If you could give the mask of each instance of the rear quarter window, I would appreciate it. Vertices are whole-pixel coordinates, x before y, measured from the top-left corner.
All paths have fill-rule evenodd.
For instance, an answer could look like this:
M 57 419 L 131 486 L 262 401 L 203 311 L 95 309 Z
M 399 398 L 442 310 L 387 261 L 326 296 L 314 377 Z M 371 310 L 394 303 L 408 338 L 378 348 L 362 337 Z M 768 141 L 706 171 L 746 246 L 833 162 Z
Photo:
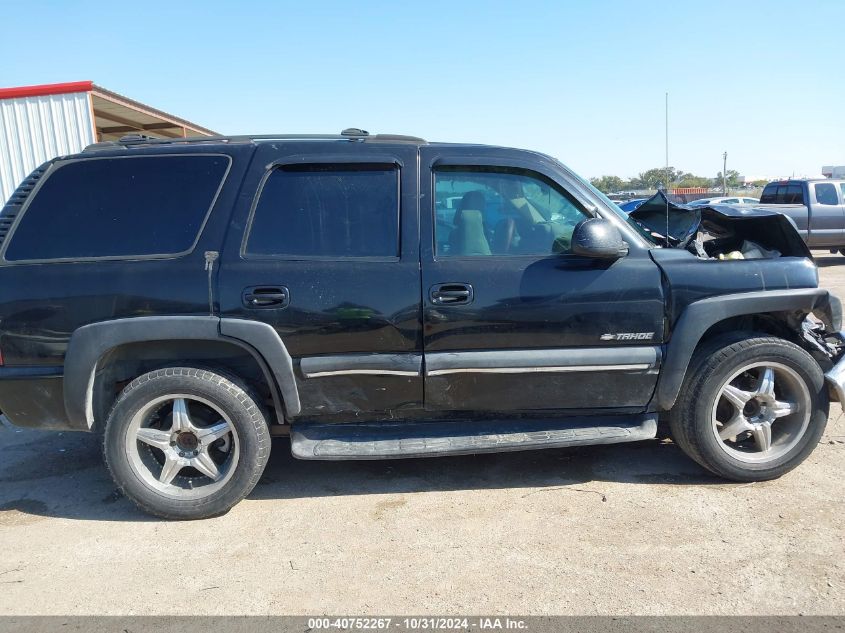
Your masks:
M 60 165 L 37 189 L 14 229 L 4 253 L 4 259 L 10 261 L 118 258 L 177 255 L 192 250 L 231 163 L 229 157 L 220 155 L 160 155 L 140 157 L 83 159 Z

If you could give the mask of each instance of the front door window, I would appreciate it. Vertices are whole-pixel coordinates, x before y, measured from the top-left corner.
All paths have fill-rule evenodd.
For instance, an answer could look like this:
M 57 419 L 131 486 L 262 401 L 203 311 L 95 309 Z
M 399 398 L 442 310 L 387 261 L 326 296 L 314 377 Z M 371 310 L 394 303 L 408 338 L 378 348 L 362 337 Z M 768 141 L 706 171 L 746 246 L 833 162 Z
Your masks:
M 436 215 L 435 231 L 436 253 L 438 257 L 459 256 L 533 255 L 540 256 L 566 253 L 570 251 L 572 233 L 576 224 L 589 216 L 571 198 L 541 176 L 522 170 L 443 168 L 435 173 L 435 193 Z

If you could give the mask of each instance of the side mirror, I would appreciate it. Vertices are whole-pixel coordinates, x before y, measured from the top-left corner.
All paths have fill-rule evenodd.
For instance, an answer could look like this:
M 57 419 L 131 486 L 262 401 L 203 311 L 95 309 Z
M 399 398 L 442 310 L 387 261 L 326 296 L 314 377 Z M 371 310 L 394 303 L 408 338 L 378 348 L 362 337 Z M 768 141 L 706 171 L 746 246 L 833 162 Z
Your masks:
M 602 218 L 589 218 L 579 222 L 576 226 L 572 235 L 571 252 L 576 255 L 585 257 L 601 259 L 617 259 L 628 254 L 628 247 L 617 227 L 609 221 Z

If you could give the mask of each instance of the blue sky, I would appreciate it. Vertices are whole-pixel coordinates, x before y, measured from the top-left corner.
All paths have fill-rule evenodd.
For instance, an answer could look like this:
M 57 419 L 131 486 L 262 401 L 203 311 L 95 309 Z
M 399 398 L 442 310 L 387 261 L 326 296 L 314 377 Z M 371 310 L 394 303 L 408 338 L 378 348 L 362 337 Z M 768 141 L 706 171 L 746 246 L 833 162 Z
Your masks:
M 722 151 L 728 151 L 728 166 L 750 176 L 818 175 L 822 164 L 845 164 L 845 80 L 842 76 L 844 7 L 841 0 L 661 2 L 649 1 L 470 2 L 430 0 L 418 2 L 254 2 L 178 1 L 112 2 L 1 1 L 0 86 L 87 80 L 223 133 L 336 132 L 345 127 L 418 135 L 431 140 L 478 142 L 531 148 L 550 153 L 588 177 L 608 173 L 628 177 L 664 162 L 664 92 L 670 92 L 670 162 L 675 167 L 709 176 L 720 170 Z

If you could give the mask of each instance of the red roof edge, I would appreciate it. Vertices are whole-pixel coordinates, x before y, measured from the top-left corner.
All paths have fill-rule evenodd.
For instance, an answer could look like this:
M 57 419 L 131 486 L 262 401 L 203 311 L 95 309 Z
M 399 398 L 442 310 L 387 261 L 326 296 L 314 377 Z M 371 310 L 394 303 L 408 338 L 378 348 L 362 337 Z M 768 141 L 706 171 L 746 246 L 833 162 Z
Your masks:
M 4 88 L 0 88 L 0 100 L 48 95 L 74 93 L 91 91 L 93 87 L 93 81 L 80 81 L 78 82 L 70 82 L 16 87 Z

